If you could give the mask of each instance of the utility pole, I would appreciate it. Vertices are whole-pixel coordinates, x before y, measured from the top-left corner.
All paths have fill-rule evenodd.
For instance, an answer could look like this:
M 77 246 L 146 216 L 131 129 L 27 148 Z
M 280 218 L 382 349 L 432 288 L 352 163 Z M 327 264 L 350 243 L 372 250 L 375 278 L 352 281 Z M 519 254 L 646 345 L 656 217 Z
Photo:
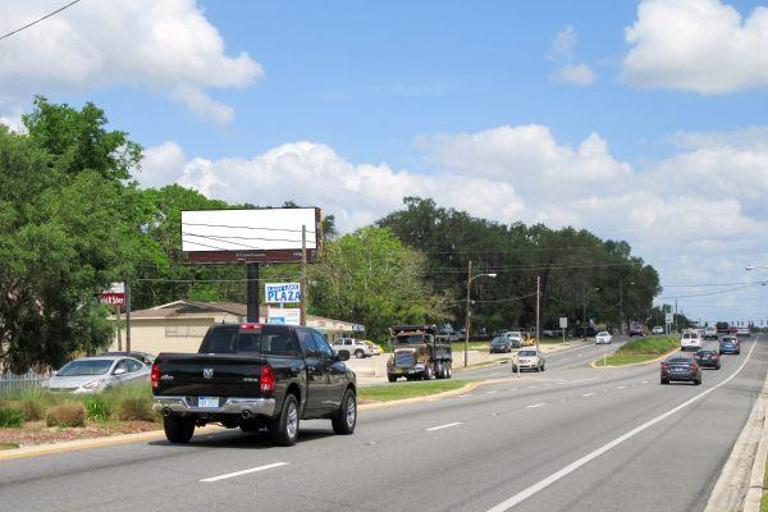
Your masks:
M 472 262 L 470 259 L 468 263 L 467 278 L 466 303 L 465 332 L 464 353 L 464 367 L 468 367 L 468 347 L 470 327 L 470 303 L 471 305 L 470 295 L 472 275 Z
M 300 285 L 300 326 L 306 326 L 306 305 L 307 283 L 307 262 L 306 239 L 306 225 L 302 225 L 302 265 Z
M 677 321 L 678 307 L 678 303 L 676 298 L 675 300 L 675 310 L 673 318 L 674 327 L 674 331 L 677 332 Z
M 126 351 L 131 353 L 131 292 L 130 283 L 126 280 L 125 286 L 126 300 Z
M 116 309 L 116 315 L 117 323 L 116 321 L 117 329 L 117 337 L 118 351 L 122 353 L 122 346 L 123 348 L 122 339 L 122 326 L 120 325 L 121 317 L 121 306 L 117 304 Z
M 620 316 L 620 334 L 624 335 L 624 325 L 623 302 L 623 276 L 620 276 L 620 298 L 619 302 Z
M 537 275 L 537 280 L 536 303 L 536 348 L 538 353 L 539 349 L 540 327 L 540 297 L 541 293 L 540 289 L 541 285 L 541 281 L 540 276 Z

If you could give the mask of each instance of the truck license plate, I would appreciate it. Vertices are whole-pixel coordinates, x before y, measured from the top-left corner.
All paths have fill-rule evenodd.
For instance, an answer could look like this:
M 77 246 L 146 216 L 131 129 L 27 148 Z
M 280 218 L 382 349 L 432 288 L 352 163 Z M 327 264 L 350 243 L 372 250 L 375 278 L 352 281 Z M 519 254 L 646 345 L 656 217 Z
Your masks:
M 219 408 L 219 397 L 198 397 L 198 407 L 205 408 Z

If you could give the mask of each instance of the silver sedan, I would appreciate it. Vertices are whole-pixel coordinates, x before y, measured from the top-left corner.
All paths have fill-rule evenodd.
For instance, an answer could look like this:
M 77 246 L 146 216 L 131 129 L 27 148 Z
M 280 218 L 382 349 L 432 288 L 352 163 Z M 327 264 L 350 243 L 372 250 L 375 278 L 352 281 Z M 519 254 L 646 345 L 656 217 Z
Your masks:
M 131 382 L 138 382 L 149 379 L 150 367 L 131 357 L 107 356 L 100 356 L 96 357 L 87 357 L 74 360 L 64 366 L 49 379 L 48 386 L 49 391 L 81 393 L 98 393 L 115 386 Z

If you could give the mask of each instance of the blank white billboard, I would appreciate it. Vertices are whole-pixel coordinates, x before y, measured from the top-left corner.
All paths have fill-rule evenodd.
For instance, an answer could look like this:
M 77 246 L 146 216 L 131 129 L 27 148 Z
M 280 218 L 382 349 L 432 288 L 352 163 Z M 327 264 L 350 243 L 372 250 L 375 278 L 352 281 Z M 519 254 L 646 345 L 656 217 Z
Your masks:
M 306 226 L 306 249 L 311 250 L 318 249 L 318 210 L 314 208 L 281 208 L 275 209 L 181 211 L 181 229 L 182 251 L 190 253 L 209 252 L 285 251 L 302 249 L 302 225 Z

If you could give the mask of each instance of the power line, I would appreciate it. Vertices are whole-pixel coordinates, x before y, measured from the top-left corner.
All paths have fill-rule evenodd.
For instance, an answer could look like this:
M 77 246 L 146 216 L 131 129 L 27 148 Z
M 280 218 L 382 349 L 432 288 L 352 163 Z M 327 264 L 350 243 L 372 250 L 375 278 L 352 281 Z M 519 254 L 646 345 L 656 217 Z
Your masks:
M 26 29 L 31 27 L 61 12 L 79 2 L 81 0 L 74 0 L 69 3 L 39 18 L 25 25 L 5 34 L 0 36 L 0 40 L 5 39 Z
M 656 297 L 656 300 L 681 299 L 686 298 L 702 297 L 723 294 L 729 293 L 755 287 L 756 286 L 764 286 L 767 284 L 763 282 L 759 282 L 745 286 L 742 286 L 725 290 L 719 290 L 719 291 L 688 295 L 672 296 Z

